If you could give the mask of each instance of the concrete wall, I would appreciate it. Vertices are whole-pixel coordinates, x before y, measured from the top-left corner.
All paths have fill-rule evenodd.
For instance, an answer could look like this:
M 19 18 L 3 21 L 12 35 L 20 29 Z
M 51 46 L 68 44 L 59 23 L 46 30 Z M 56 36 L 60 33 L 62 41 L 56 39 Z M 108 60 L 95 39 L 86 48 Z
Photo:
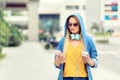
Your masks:
M 39 18 L 38 13 L 38 7 L 39 3 L 38 2 L 34 2 L 30 1 L 32 2 L 28 2 L 27 6 L 28 10 L 28 19 L 29 17 L 28 21 L 29 19 L 28 24 L 28 37 L 30 41 L 38 41 L 39 40 L 38 33 L 38 29 L 39 31 L 38 26 L 38 22 Z
M 55 13 L 60 14 L 61 7 L 61 3 L 41 3 L 39 6 L 38 13 L 41 14 L 57 14 Z
M 86 6 L 86 0 L 75 0 L 77 1 L 71 0 L 63 0 L 61 7 L 61 9 L 60 16 L 61 14 L 60 19 L 60 25 L 62 28 L 62 30 L 64 30 L 64 26 L 66 18 L 71 14 L 73 13 L 77 13 L 82 14 L 80 15 L 84 18 L 83 19 L 86 26 L 86 10 L 83 10 L 83 6 L 87 7 Z M 68 6 L 77 6 L 80 8 L 78 9 L 69 9 L 65 8 Z
M 101 9 L 100 2 L 102 0 L 87 0 L 86 3 L 87 9 L 86 7 L 86 12 L 87 26 L 89 30 L 92 25 L 94 21 L 95 22 L 99 24 L 100 22 L 100 7 Z

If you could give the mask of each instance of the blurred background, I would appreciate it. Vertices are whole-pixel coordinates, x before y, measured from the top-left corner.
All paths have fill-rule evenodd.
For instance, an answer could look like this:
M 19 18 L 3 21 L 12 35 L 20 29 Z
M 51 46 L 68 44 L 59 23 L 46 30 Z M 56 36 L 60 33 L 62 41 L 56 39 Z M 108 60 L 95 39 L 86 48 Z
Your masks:
M 120 5 L 120 1 L 118 0 L 0 0 L 0 75 L 0 79 L 3 80 L 53 80 L 57 80 L 57 76 L 59 70 L 54 67 L 54 59 L 55 51 L 59 41 L 64 34 L 64 24 L 66 19 L 69 15 L 73 13 L 77 13 L 81 14 L 82 17 L 86 28 L 86 30 L 89 34 L 93 38 L 95 43 L 98 50 L 98 54 L 99 66 L 97 69 L 92 69 L 94 78 L 94 80 L 98 80 L 102 78 L 102 80 L 108 80 L 106 79 L 116 80 L 120 79 L 119 74 L 120 76 L 120 63 L 119 65 L 120 57 Z

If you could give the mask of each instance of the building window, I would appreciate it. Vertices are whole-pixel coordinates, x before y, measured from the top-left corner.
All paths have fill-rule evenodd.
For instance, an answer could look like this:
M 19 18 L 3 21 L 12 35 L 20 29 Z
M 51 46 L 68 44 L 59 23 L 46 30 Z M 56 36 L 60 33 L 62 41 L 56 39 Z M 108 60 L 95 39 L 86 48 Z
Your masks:
M 77 5 L 68 5 L 67 4 L 66 9 L 71 10 L 78 10 L 79 8 L 79 6 Z
M 105 20 L 118 20 L 118 15 L 105 15 L 104 18 L 105 16 Z
M 11 16 L 27 16 L 27 11 L 25 10 L 12 10 L 11 12 Z
M 114 1 L 110 3 L 109 1 L 107 4 L 107 1 L 104 5 L 104 13 L 105 11 L 104 19 L 108 21 L 114 20 L 118 20 L 118 2 Z
M 60 16 L 59 14 L 40 14 L 39 17 L 39 40 L 41 41 L 43 41 L 41 40 L 46 41 L 49 36 L 52 40 L 54 36 L 56 39 L 55 34 L 56 32 L 57 34 L 60 30 L 59 22 Z
M 118 10 L 118 3 L 117 2 L 113 2 L 110 4 L 105 4 L 105 12 L 117 12 Z

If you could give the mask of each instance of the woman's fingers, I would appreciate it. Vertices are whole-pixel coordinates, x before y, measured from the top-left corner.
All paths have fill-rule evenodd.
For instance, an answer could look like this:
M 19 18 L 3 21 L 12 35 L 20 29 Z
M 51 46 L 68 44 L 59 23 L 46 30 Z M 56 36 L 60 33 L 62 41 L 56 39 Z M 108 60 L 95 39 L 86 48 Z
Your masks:
M 57 61 L 61 63 L 63 63 L 65 60 L 65 56 L 62 54 L 57 54 L 56 57 L 56 61 Z
M 82 59 L 84 62 L 85 63 L 89 62 L 91 60 L 89 55 L 85 55 L 87 56 L 83 56 Z

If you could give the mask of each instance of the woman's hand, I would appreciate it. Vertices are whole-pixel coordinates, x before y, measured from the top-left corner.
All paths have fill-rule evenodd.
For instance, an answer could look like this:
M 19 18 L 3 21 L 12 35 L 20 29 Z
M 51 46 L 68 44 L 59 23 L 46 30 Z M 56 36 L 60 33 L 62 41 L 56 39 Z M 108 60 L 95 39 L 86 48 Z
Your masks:
M 82 56 L 82 60 L 83 60 L 85 64 L 89 64 L 90 66 L 94 66 L 94 62 L 90 57 L 88 54 L 84 56 Z
M 60 65 L 60 64 L 65 62 L 65 56 L 61 53 L 57 53 L 55 59 L 55 64 L 58 68 Z

